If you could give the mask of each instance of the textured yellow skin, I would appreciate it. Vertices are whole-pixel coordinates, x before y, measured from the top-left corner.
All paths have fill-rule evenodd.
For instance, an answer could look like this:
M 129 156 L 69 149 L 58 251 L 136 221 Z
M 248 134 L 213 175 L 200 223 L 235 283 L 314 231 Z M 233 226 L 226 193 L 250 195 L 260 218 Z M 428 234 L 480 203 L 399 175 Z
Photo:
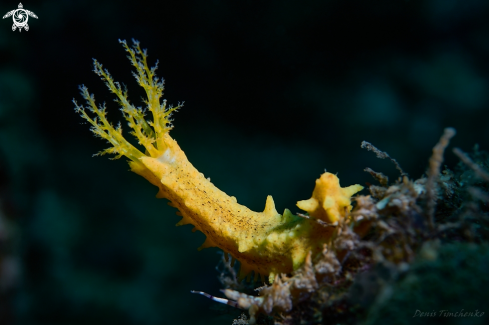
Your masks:
M 282 216 L 276 211 L 272 197 L 268 196 L 263 212 L 255 212 L 238 203 L 234 197 L 229 196 L 214 185 L 188 161 L 184 153 L 170 135 L 165 135 L 167 151 L 157 158 L 143 157 L 139 159 L 145 167 L 138 163 L 131 163 L 132 170 L 160 188 L 157 197 L 170 199 L 170 205 L 177 208 L 183 218 L 177 225 L 191 224 L 208 237 L 201 248 L 219 247 L 241 262 L 241 274 L 245 275 L 251 271 L 268 276 L 280 273 L 289 273 L 301 265 L 309 251 L 320 252 L 323 244 L 330 238 L 333 229 L 320 226 L 316 222 L 295 216 L 286 210 Z
M 185 154 L 169 134 L 171 127 L 169 117 L 174 108 L 166 108 L 166 102 L 160 103 L 163 86 L 154 76 L 154 70 L 147 67 L 146 56 L 137 43 L 132 49 L 122 42 L 137 73 L 138 82 L 146 90 L 148 97 L 148 109 L 153 115 L 153 121 L 149 122 L 144 120 L 142 112 L 128 102 L 127 95 L 99 63 L 95 61 L 95 72 L 104 79 L 111 92 L 117 95 L 123 112 L 140 144 L 145 147 L 145 154 L 124 139 L 120 127 L 116 129 L 106 120 L 104 108 L 96 107 L 93 97 L 84 86 L 81 93 L 89 104 L 87 108 L 76 105 L 76 110 L 88 121 L 92 124 L 92 132 L 109 141 L 114 146 L 105 151 L 130 158 L 131 170 L 140 175 L 159 188 L 157 197 L 169 199 L 170 205 L 178 209 L 182 219 L 177 225 L 191 224 L 208 237 L 200 249 L 210 247 L 219 247 L 241 263 L 240 275 L 244 276 L 254 270 L 255 275 L 268 276 L 271 281 L 277 273 L 289 273 L 298 268 L 304 261 L 309 251 L 315 254 L 321 252 L 324 244 L 330 240 L 335 227 L 326 227 L 318 223 L 314 218 L 333 223 L 346 216 L 351 209 L 351 196 L 363 188 L 358 184 L 345 188 L 340 187 L 338 178 L 333 174 L 325 173 L 318 179 L 311 199 L 297 202 L 298 207 L 310 213 L 313 218 L 309 219 L 296 216 L 286 209 L 282 215 L 277 212 L 272 197 L 268 195 L 263 212 L 255 212 L 238 203 L 235 197 L 229 196 L 215 186 L 189 162 Z M 93 119 L 88 116 L 86 109 L 96 114 L 97 118 Z

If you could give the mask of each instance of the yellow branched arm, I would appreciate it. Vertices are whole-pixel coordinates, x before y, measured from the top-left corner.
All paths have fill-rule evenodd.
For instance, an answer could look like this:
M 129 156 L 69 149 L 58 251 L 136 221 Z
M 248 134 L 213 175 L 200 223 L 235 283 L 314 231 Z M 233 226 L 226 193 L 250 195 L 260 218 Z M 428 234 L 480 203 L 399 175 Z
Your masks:
M 133 48 L 129 47 L 125 41 L 120 41 L 128 53 L 128 57 L 136 70 L 133 74 L 140 86 L 144 88 L 148 99 L 145 102 L 147 111 L 152 112 L 152 121 L 146 121 L 143 109 L 137 108 L 129 102 L 127 91 L 122 89 L 120 83 L 114 81 L 109 73 L 98 61 L 94 60 L 94 72 L 103 80 L 110 91 L 117 96 L 117 101 L 129 126 L 132 130 L 131 133 L 152 157 L 156 157 L 162 154 L 167 147 L 163 140 L 164 136 L 172 127 L 170 115 L 182 106 L 167 107 L 166 100 L 161 101 L 164 88 L 163 80 L 159 80 L 155 75 L 156 66 L 151 68 L 148 67 L 146 52 L 141 50 L 139 43 L 135 41 Z M 112 153 L 118 155 L 114 158 L 119 158 L 124 155 L 136 163 L 145 155 L 123 138 L 120 123 L 116 129 L 107 121 L 105 104 L 99 107 L 95 104 L 94 96 L 90 94 L 85 86 L 80 86 L 81 93 L 88 105 L 84 107 L 79 105 L 74 101 L 76 111 L 92 125 L 92 132 L 111 143 L 112 147 L 98 154 Z M 87 113 L 87 109 L 97 115 L 92 119 Z
M 333 223 L 347 216 L 351 209 L 350 197 L 363 188 L 358 185 L 341 188 L 337 177 L 329 173 L 324 173 L 317 182 L 311 199 L 298 202 L 298 206 L 309 213 L 312 218 L 304 218 L 296 216 L 286 209 L 282 215 L 278 213 L 271 195 L 267 197 L 263 212 L 255 212 L 238 203 L 236 198 L 227 195 L 215 186 L 189 162 L 185 154 L 168 133 L 172 129 L 170 115 L 181 106 L 167 107 L 166 101 L 162 99 L 164 82 L 155 76 L 156 67 L 148 68 L 146 51 L 141 50 L 138 42 L 134 41 L 134 45 L 131 49 L 125 41 L 121 41 L 135 70 L 134 75 L 139 85 L 145 89 L 147 98 L 145 111 L 129 102 L 127 93 L 95 59 L 94 71 L 104 81 L 108 88 L 116 97 L 133 135 L 144 149 L 144 153 L 128 142 L 123 136 L 120 124 L 115 128 L 107 121 L 105 105 L 97 106 L 94 99 L 85 86 L 80 87 L 82 95 L 88 104 L 84 107 L 75 102 L 75 110 L 92 125 L 92 132 L 109 142 L 112 146 L 98 154 L 113 153 L 117 158 L 124 156 L 129 158 L 132 171 L 142 176 L 160 189 L 156 197 L 169 199 L 170 205 L 178 209 L 182 219 L 177 225 L 193 224 L 197 230 L 202 231 L 208 238 L 200 248 L 219 247 L 241 262 L 241 277 L 253 271 L 257 275 L 269 276 L 272 280 L 277 273 L 290 273 L 301 265 L 310 251 L 314 254 L 321 252 L 324 244 L 331 240 L 334 227 L 325 227 L 323 223 Z M 146 121 L 144 113 L 148 111 L 152 114 L 152 120 Z M 96 116 L 91 118 L 87 112 L 91 112 Z

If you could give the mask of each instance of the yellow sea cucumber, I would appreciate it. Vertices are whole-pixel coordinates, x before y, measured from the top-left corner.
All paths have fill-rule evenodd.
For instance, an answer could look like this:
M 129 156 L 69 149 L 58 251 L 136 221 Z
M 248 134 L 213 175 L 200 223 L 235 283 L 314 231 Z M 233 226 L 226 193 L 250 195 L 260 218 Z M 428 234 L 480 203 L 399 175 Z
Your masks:
M 348 214 L 351 209 L 351 196 L 363 188 L 360 184 L 341 189 L 337 176 L 326 172 L 318 179 L 311 199 L 297 202 L 297 206 L 309 213 L 310 219 L 293 215 L 287 208 L 282 215 L 277 212 L 272 196 L 267 197 L 264 212 L 255 212 L 238 203 L 235 197 L 229 196 L 215 186 L 189 162 L 186 156 L 177 143 L 168 133 L 172 129 L 170 114 L 182 106 L 167 106 L 166 100 L 162 100 L 164 82 L 155 76 L 156 66 L 149 69 L 146 51 L 141 50 L 138 42 L 134 41 L 134 47 L 129 47 L 125 41 L 120 41 L 128 53 L 128 57 L 136 70 L 134 74 L 138 83 L 146 92 L 147 98 L 145 102 L 147 109 L 152 115 L 152 121 L 146 121 L 143 110 L 137 108 L 128 101 L 127 93 L 95 59 L 94 70 L 105 82 L 110 91 L 116 95 L 124 116 L 138 141 L 144 148 L 144 153 L 129 143 L 123 136 L 120 124 L 115 129 L 106 118 L 105 106 L 98 107 L 85 86 L 79 88 L 88 105 L 84 108 L 75 102 L 75 110 L 92 125 L 91 130 L 97 135 L 107 140 L 112 146 L 99 154 L 110 153 L 127 157 L 132 171 L 142 176 L 159 189 L 156 197 L 168 199 L 170 205 L 178 209 L 177 213 L 183 217 L 177 225 L 191 224 L 208 237 L 200 249 L 210 247 L 219 247 L 241 263 L 240 275 L 244 276 L 254 271 L 256 275 L 268 276 L 272 282 L 275 275 L 281 273 L 290 273 L 301 265 L 310 251 L 314 254 L 321 252 L 324 243 L 330 240 L 334 227 L 328 227 L 327 223 L 333 224 Z M 87 114 L 87 109 L 97 116 L 92 118 Z

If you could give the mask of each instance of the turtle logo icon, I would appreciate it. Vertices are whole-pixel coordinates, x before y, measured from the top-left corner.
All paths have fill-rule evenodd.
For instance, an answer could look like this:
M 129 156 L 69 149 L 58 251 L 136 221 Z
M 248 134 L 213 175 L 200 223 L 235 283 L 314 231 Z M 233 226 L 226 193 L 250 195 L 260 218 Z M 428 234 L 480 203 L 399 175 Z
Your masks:
M 8 13 L 3 16 L 3 19 L 7 18 L 11 16 L 13 17 L 13 21 L 12 30 L 14 31 L 18 28 L 20 33 L 22 29 L 23 27 L 27 32 L 29 29 L 29 27 L 27 23 L 28 19 L 28 16 L 30 16 L 37 19 L 38 17 L 32 12 L 28 10 L 23 9 L 23 7 L 22 3 L 19 3 L 18 8 L 8 12 Z

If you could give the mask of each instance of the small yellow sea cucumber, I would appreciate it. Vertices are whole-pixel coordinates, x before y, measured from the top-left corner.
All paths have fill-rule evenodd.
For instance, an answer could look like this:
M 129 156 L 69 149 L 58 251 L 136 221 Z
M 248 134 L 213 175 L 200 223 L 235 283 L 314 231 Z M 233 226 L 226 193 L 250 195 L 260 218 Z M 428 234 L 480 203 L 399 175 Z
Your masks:
M 358 184 L 341 189 L 338 177 L 330 173 L 325 173 L 318 179 L 311 199 L 297 202 L 297 206 L 309 213 L 310 218 L 295 216 L 287 208 L 282 215 L 277 212 L 272 196 L 267 197 L 264 212 L 255 212 L 238 203 L 235 197 L 229 196 L 215 186 L 189 162 L 185 154 L 169 134 L 172 127 L 170 115 L 181 106 L 169 107 L 162 98 L 164 88 L 163 82 L 155 76 L 156 67 L 148 68 L 146 51 L 141 50 L 138 42 L 134 41 L 133 48 L 129 47 L 125 41 L 120 41 L 128 53 L 128 57 L 136 70 L 134 74 L 138 83 L 146 91 L 147 99 L 145 103 L 153 118 L 152 121 L 146 121 L 142 110 L 132 105 L 128 100 L 127 93 L 95 59 L 94 70 L 105 82 L 110 91 L 116 95 L 124 116 L 132 130 L 131 132 L 145 149 L 144 153 L 132 145 L 123 137 L 121 125 L 115 128 L 106 120 L 105 106 L 98 107 L 85 86 L 80 87 L 82 95 L 88 103 L 86 107 L 80 106 L 75 102 L 75 110 L 92 125 L 91 131 L 108 141 L 112 146 L 99 154 L 110 153 L 127 157 L 132 171 L 142 176 L 159 189 L 156 197 L 168 199 L 170 205 L 178 209 L 182 219 L 177 225 L 191 224 L 208 237 L 200 249 L 210 247 L 219 247 L 241 263 L 240 275 L 243 277 L 253 271 L 257 275 L 268 276 L 272 282 L 275 275 L 281 273 L 289 273 L 301 266 L 310 250 L 314 254 L 321 252 L 324 244 L 330 240 L 334 228 L 324 225 L 334 223 L 348 214 L 351 209 L 351 196 L 364 188 Z M 87 110 L 96 114 L 95 119 L 88 116 Z

